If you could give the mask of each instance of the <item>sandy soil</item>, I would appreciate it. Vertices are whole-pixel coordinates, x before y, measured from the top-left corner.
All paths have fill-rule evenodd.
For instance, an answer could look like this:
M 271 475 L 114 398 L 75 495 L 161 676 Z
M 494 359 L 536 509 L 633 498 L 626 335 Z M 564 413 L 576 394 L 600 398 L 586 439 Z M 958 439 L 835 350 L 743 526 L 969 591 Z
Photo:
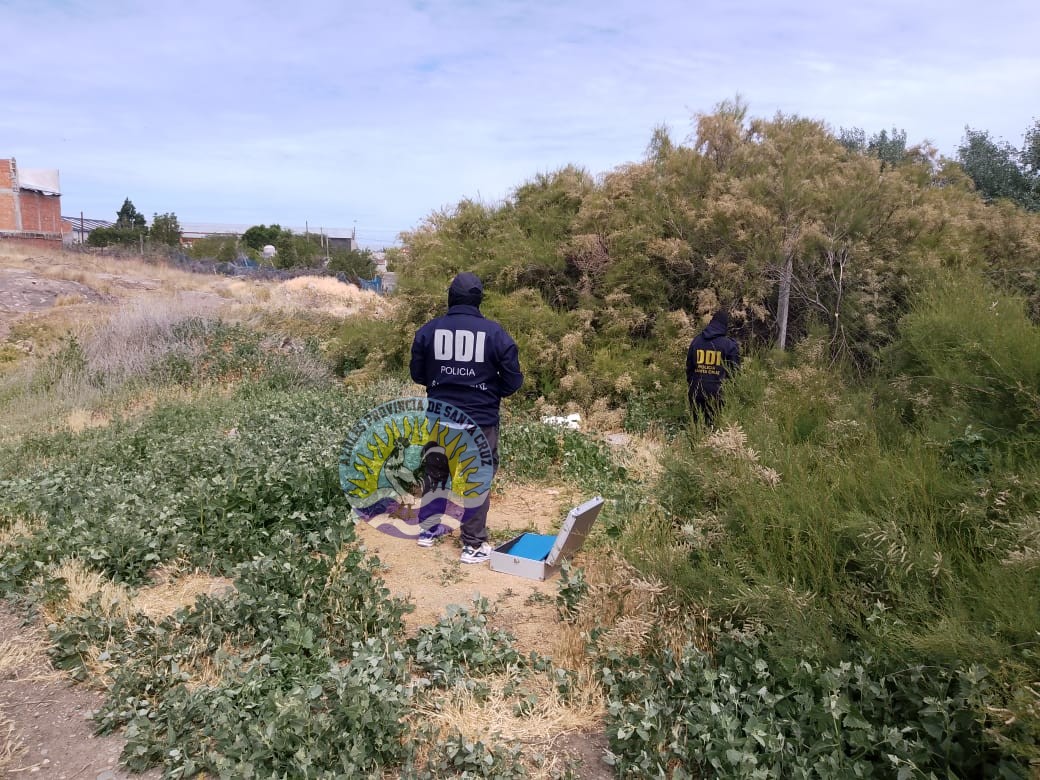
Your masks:
M 477 595 L 486 598 L 496 609 L 493 624 L 516 636 L 518 649 L 527 654 L 532 650 L 551 655 L 556 617 L 554 602 L 557 586 L 556 577 L 543 581 L 531 580 L 491 571 L 487 564 L 469 565 L 460 563 L 461 542 L 457 533 L 439 540 L 434 548 L 419 548 L 414 540 L 398 538 L 382 532 L 366 523 L 357 526 L 359 537 L 366 549 L 377 556 L 384 566 L 383 577 L 393 594 L 407 599 L 415 605 L 415 611 L 406 616 L 406 624 L 411 630 L 438 622 L 448 604 L 469 606 Z M 511 485 L 493 499 L 488 520 L 489 529 L 526 529 L 546 533 L 553 533 L 572 505 L 567 503 L 569 492 L 560 489 Z
M 282 282 L 251 280 L 217 275 L 193 274 L 174 267 L 137 260 L 54 250 L 39 250 L 31 255 L 14 244 L 0 244 L 0 343 L 8 338 L 13 324 L 58 310 L 73 320 L 77 312 L 108 310 L 128 301 L 146 299 L 168 301 L 174 297 L 203 306 L 221 307 L 227 310 L 261 307 L 270 310 L 305 310 L 341 318 L 361 312 L 378 317 L 388 308 L 388 300 L 374 293 L 327 277 L 304 276 Z
M 119 767 L 119 758 L 124 742 L 119 736 L 97 737 L 93 735 L 92 713 L 101 705 L 103 695 L 84 686 L 75 686 L 51 668 L 44 653 L 45 640 L 40 633 L 24 625 L 20 617 L 4 604 L 0 609 L 0 632 L 6 656 L 16 656 L 21 661 L 16 668 L 0 669 L 0 711 L 8 721 L 17 751 L 7 762 L 6 772 L 0 767 L 0 777 L 18 778 L 35 777 L 57 780 L 123 780 L 133 777 L 147 780 L 160 777 L 159 769 L 133 776 Z
M 0 341 L 7 338 L 12 324 L 25 314 L 46 310 L 54 306 L 59 300 L 63 303 L 98 302 L 110 302 L 112 298 L 76 281 L 60 279 L 50 279 L 26 269 L 0 267 Z

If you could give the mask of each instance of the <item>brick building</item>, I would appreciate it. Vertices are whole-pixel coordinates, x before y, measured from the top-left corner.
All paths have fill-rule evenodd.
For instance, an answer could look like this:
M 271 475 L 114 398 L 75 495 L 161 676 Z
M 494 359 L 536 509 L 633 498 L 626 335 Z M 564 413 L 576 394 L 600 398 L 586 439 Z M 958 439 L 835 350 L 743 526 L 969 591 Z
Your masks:
M 51 169 L 19 169 L 14 159 L 0 159 L 0 240 L 16 240 L 53 245 L 61 245 L 63 231 L 67 229 L 60 215 L 60 188 L 58 171 Z

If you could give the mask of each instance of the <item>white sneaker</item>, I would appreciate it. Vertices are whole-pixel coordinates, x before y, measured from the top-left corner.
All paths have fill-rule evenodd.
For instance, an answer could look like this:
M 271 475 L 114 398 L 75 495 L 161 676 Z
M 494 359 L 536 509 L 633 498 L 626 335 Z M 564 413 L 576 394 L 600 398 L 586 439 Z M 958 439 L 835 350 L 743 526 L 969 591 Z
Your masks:
M 439 523 L 429 529 L 421 532 L 417 538 L 417 546 L 428 548 L 434 546 L 439 538 L 450 533 L 450 529 Z
M 490 544 L 484 543 L 479 547 L 475 547 L 468 545 L 463 548 L 460 558 L 460 562 L 468 564 L 477 564 L 485 562 L 489 560 L 491 549 Z

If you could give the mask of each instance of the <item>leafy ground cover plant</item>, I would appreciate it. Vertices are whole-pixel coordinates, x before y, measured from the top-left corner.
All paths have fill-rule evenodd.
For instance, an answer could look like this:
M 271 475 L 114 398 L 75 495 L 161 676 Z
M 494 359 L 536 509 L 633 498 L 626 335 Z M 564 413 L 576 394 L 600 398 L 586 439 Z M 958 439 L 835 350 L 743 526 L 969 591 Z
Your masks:
M 334 467 L 346 419 L 366 407 L 367 401 L 356 395 L 351 401 L 334 391 L 256 393 L 246 386 L 235 398 L 216 400 L 202 409 L 194 405 L 172 405 L 140 419 L 75 436 L 65 433 L 26 442 L 22 447 L 29 459 L 41 456 L 49 465 L 0 483 L 0 501 L 7 513 L 46 517 L 45 526 L 24 544 L 4 551 L 3 574 L 6 584 L 25 584 L 39 573 L 40 568 L 76 550 L 79 557 L 119 582 L 140 583 L 150 568 L 179 558 L 207 569 L 225 570 L 270 548 L 271 538 L 284 528 L 304 533 L 324 527 L 349 511 Z
M 70 617 L 52 629 L 54 663 L 85 677 L 89 672 L 89 648 L 101 642 L 113 667 L 105 705 L 95 715 L 100 732 L 126 727 L 125 762 L 134 770 L 162 764 L 167 777 L 189 777 L 203 770 L 222 776 L 348 777 L 368 774 L 405 758 L 402 720 L 411 697 L 402 633 L 403 604 L 389 597 L 376 575 L 377 564 L 350 545 L 350 524 L 301 538 L 291 532 L 277 535 L 278 557 L 261 556 L 238 567 L 234 590 L 224 598 L 200 597 L 193 606 L 155 624 L 138 615 L 132 621 L 103 619 L 94 611 Z
M 623 776 L 656 777 L 695 777 L 699 771 L 732 778 L 807 778 L 1030 777 L 1026 765 L 1002 755 L 996 743 L 985 735 L 987 720 L 982 713 L 989 681 L 981 667 L 950 668 L 918 666 L 891 668 L 871 656 L 860 656 L 832 665 L 812 657 L 771 660 L 767 638 L 722 637 L 710 655 L 690 646 L 677 656 L 667 651 L 649 658 L 606 657 L 602 673 L 609 697 L 608 731 L 613 762 Z
M 230 576 L 234 585 L 161 619 L 114 609 L 98 595 L 59 617 L 51 627 L 52 661 L 76 679 L 105 687 L 107 699 L 95 717 L 100 732 L 121 730 L 128 740 L 123 760 L 133 769 L 162 766 L 165 776 L 370 777 L 397 768 L 411 776 L 523 777 L 534 758 L 503 739 L 472 740 L 413 716 L 462 688 L 484 691 L 483 677 L 505 673 L 511 684 L 495 689 L 508 707 L 522 713 L 535 707 L 534 690 L 569 690 L 570 674 L 544 659 L 520 657 L 507 634 L 489 628 L 486 601 L 454 612 L 406 642 L 401 621 L 404 605 L 389 597 L 379 577 L 380 566 L 352 545 L 353 528 L 335 469 L 344 429 L 388 391 L 380 387 L 347 396 L 335 388 L 280 391 L 266 383 L 244 383 L 229 394 L 200 394 L 193 403 L 173 403 L 97 430 L 36 436 L 23 441 L 0 481 L 4 542 L 1 553 L 4 589 L 53 614 L 68 596 L 62 565 L 71 553 L 84 566 L 130 588 L 147 584 L 153 570 L 166 564 Z M 569 452 L 600 470 L 609 467 L 598 448 L 571 441 L 552 457 L 561 469 Z M 531 689 L 526 682 L 534 674 L 549 680 Z

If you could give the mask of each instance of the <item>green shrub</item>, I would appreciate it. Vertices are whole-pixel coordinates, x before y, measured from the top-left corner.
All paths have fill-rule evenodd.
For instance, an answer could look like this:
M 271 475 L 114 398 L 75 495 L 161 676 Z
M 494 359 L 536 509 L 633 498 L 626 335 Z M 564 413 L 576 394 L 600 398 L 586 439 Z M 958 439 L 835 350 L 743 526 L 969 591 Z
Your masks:
M 483 597 L 474 600 L 473 610 L 449 604 L 446 616 L 434 626 L 421 628 L 411 645 L 417 668 L 427 674 L 432 684 L 442 687 L 450 687 L 468 678 L 485 676 L 492 672 L 504 670 L 521 662 L 521 657 L 513 647 L 513 637 L 503 631 L 493 629 L 488 625 L 489 603 Z
M 330 350 L 336 373 L 344 377 L 367 366 L 371 370 L 386 372 L 400 369 L 405 366 L 404 353 L 401 347 L 401 337 L 400 326 L 390 321 L 371 318 L 365 314 L 346 318 L 339 328 Z
M 1040 432 L 1040 329 L 1027 318 L 1022 300 L 988 288 L 973 275 L 941 276 L 920 297 L 914 308 L 900 323 L 900 336 L 892 359 L 895 367 L 905 378 L 906 395 L 916 398 L 916 415 L 940 423 L 945 429 L 962 430 L 971 423 L 1014 446 L 1017 439 L 1024 438 L 1035 451 Z
M 437 735 L 433 752 L 422 770 L 409 775 L 421 780 L 435 780 L 446 777 L 475 778 L 492 778 L 496 780 L 522 780 L 530 775 L 520 761 L 521 751 L 520 746 L 489 745 L 482 741 L 467 740 L 461 733 L 454 732 L 445 736 Z
M 1028 778 L 1028 762 L 1003 753 L 984 705 L 990 681 L 980 667 L 954 668 L 923 666 L 891 669 L 870 656 L 859 654 L 832 666 L 811 657 L 772 659 L 762 643 L 755 639 L 721 637 L 712 657 L 689 647 L 678 658 L 666 650 L 648 659 L 608 658 L 601 672 L 608 699 L 610 756 L 620 776 L 694 778 L 704 775 L 737 778 L 864 778 L 963 777 Z
M 94 716 L 103 734 L 126 725 L 125 764 L 137 772 L 160 764 L 168 777 L 190 776 L 202 771 L 230 777 L 248 775 L 301 777 L 337 773 L 347 776 L 368 773 L 406 758 L 403 717 L 411 698 L 401 634 L 403 605 L 390 597 L 375 574 L 378 565 L 352 546 L 341 554 L 341 544 L 352 535 L 351 525 L 302 538 L 286 532 L 271 540 L 277 557 L 261 556 L 238 568 L 233 592 L 221 598 L 199 597 L 194 605 L 156 623 L 139 614 L 132 621 L 104 617 L 95 598 L 81 614 L 71 615 L 52 629 L 54 664 L 84 678 L 87 648 L 92 644 L 105 647 L 105 656 L 116 664 L 106 701 Z M 219 683 L 193 686 L 188 671 L 204 660 L 216 660 L 222 675 Z
M 25 544 L 0 552 L 4 582 L 8 585 L 27 583 L 40 568 L 75 551 L 84 561 L 118 581 L 140 582 L 149 569 L 180 557 L 206 568 L 228 568 L 264 552 L 277 532 L 288 528 L 304 533 L 322 528 L 350 511 L 340 487 L 336 465 L 347 417 L 375 404 L 365 396 L 345 398 L 335 390 L 281 393 L 268 389 L 250 390 L 247 384 L 239 397 L 215 403 L 202 411 L 193 404 L 167 406 L 140 420 L 112 425 L 71 440 L 66 434 L 55 439 L 66 444 L 53 447 L 35 439 L 23 446 L 61 453 L 50 464 L 24 477 L 0 481 L 0 509 L 45 518 L 44 528 Z

